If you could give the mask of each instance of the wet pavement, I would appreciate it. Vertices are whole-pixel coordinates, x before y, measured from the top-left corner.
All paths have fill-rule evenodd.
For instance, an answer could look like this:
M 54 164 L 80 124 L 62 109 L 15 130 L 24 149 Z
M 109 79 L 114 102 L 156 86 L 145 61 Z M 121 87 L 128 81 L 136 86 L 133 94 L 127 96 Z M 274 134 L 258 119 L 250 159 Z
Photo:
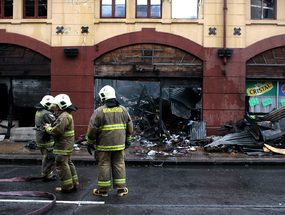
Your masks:
M 200 148 L 187 154 L 167 155 L 161 152 L 151 156 L 146 153 L 137 153 L 136 149 L 131 147 L 126 150 L 127 180 L 127 185 L 129 189 L 129 195 L 122 197 L 117 197 L 115 191 L 111 191 L 109 197 L 97 197 L 92 194 L 92 190 L 96 187 L 97 179 L 97 167 L 93 157 L 87 151 L 85 147 L 80 147 L 72 154 L 72 159 L 76 166 L 80 182 L 79 190 L 69 194 L 60 194 L 53 191 L 59 185 L 59 181 L 49 182 L 43 182 L 39 180 L 27 182 L 0 182 L 0 192 L 21 191 L 38 191 L 56 194 L 56 205 L 44 214 L 111 214 L 131 214 L 153 214 L 158 215 L 187 214 L 229 214 L 233 215 L 240 214 L 244 215 L 251 214 L 285 214 L 284 182 L 285 170 L 285 156 L 269 153 L 263 156 L 251 156 L 241 153 L 230 154 L 219 152 L 207 152 Z M 27 142 L 4 142 L 0 142 L 0 178 L 26 177 L 39 176 L 40 172 L 41 155 L 39 150 L 27 147 Z M 24 214 L 34 211 L 48 204 L 39 201 L 39 197 L 26 197 L 0 196 L 0 214 Z M 1 202 L 5 199 L 13 200 L 13 203 Z M 34 202 L 17 202 L 24 200 Z
M 79 189 L 71 193 L 67 193 L 61 194 L 54 191 L 59 184 L 59 181 L 47 182 L 43 182 L 39 180 L 27 182 L 0 182 L 1 192 L 22 191 L 36 191 L 47 192 L 55 194 L 57 203 L 50 210 L 45 213 L 47 215 L 56 214 L 66 215 L 75 214 L 118 215 L 149 214 L 160 215 L 193 214 L 197 215 L 204 214 L 258 215 L 263 214 L 285 214 L 284 180 L 285 172 L 284 166 L 274 166 L 222 165 L 193 165 L 175 166 L 171 165 L 162 167 L 158 166 L 136 165 L 127 165 L 127 185 L 129 189 L 129 194 L 119 198 L 114 190 L 111 190 L 108 197 L 100 197 L 92 195 L 92 190 L 96 187 L 97 179 L 97 165 L 76 165 L 80 183 Z M 32 197 L 24 197 L 0 196 L 0 214 L 26 214 L 36 210 L 49 203 L 40 202 L 46 198 Z M 0 165 L 0 178 L 26 177 L 37 176 L 40 171 L 40 165 Z M 12 202 L 3 202 L 8 199 Z M 22 200 L 30 201 L 24 203 Z

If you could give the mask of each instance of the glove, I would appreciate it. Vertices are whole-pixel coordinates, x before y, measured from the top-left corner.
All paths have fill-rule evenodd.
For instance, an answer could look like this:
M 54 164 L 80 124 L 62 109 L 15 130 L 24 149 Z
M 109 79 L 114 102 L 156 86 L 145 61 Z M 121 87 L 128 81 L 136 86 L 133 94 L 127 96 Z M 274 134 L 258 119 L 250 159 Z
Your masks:
M 50 134 L 52 129 L 51 124 L 47 124 L 47 122 L 43 127 L 48 134 Z
M 87 145 L 87 151 L 88 151 L 91 156 L 92 154 L 92 150 L 96 150 L 95 149 L 94 145 Z
M 126 138 L 125 144 L 125 148 L 126 150 L 129 146 L 130 148 L 131 136 L 132 135 L 128 135 Z

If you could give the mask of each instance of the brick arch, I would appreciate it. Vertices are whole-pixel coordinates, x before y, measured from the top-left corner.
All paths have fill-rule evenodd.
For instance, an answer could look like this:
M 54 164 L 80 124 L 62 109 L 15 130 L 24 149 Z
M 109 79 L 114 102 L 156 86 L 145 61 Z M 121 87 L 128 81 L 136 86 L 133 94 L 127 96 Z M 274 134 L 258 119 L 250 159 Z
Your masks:
M 0 43 L 5 43 L 10 44 L 17 45 L 28 48 L 32 50 L 41 54 L 50 59 L 51 57 L 51 47 L 48 45 L 42 42 L 27 36 L 19 34 L 6 32 L 6 30 L 2 29 L 0 29 Z
M 145 43 L 153 43 L 167 45 L 175 47 L 190 53 L 194 55 L 204 61 L 204 50 L 202 46 L 192 41 L 180 36 L 175 35 L 168 33 L 158 32 L 153 28 L 143 28 L 142 31 L 130 33 L 119 35 L 101 42 L 96 45 L 95 46 L 93 59 L 97 58 L 103 54 L 115 49 L 125 46 L 134 44 Z
M 249 46 L 242 51 L 242 58 L 244 62 L 248 61 L 251 58 L 261 53 L 274 48 L 278 47 L 285 46 L 285 34 L 282 35 L 274 36 L 260 41 L 253 44 Z

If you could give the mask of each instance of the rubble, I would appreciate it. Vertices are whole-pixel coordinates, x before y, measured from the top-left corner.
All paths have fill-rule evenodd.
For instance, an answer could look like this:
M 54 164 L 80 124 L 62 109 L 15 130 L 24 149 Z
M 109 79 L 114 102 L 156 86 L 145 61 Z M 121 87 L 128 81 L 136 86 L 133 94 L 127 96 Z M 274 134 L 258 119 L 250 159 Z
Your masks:
M 279 150 L 264 150 L 264 146 L 268 145 L 267 146 L 279 149 L 285 148 L 285 107 L 281 107 L 281 108 L 274 110 L 267 114 L 263 116 L 250 116 L 247 112 L 244 117 L 244 118 L 237 122 L 238 123 L 229 122 L 222 126 L 221 131 L 227 131 L 229 133 L 219 139 L 205 145 L 204 148 L 207 151 L 221 151 L 230 153 L 235 152 L 241 152 L 245 153 L 249 155 L 262 155 L 263 153 L 274 152 Z
M 274 110 L 263 116 L 252 116 L 246 113 L 243 118 L 236 122 L 230 121 L 225 124 L 218 130 L 224 132 L 223 136 L 206 137 L 206 122 L 200 120 L 199 103 L 201 98 L 199 92 L 195 89 L 179 88 L 168 90 L 168 92 L 163 92 L 164 96 L 159 96 L 154 93 L 150 93 L 147 87 L 144 85 L 136 88 L 136 94 L 131 93 L 127 94 L 128 88 L 117 96 L 119 102 L 127 108 L 132 118 L 134 125 L 134 131 L 128 152 L 133 154 L 150 158 L 156 156 L 172 157 L 183 156 L 188 156 L 192 153 L 204 151 L 204 153 L 219 152 L 224 152 L 233 155 L 239 153 L 243 153 L 247 155 L 262 156 L 274 153 L 285 154 L 285 107 Z M 75 151 L 87 150 L 86 140 L 85 135 L 81 135 L 77 140 L 74 147 Z M 190 93 L 194 99 L 187 101 L 185 94 Z
M 117 98 L 120 103 L 127 108 L 132 118 L 134 126 L 134 130 L 130 147 L 130 151 L 137 155 L 156 156 L 187 156 L 192 151 L 196 150 L 197 145 L 194 140 L 197 140 L 206 137 L 205 126 L 205 122 L 199 121 L 201 113 L 201 91 L 197 88 L 180 87 L 170 88 L 160 88 L 160 86 L 154 83 L 144 83 L 140 82 L 135 86 L 131 86 L 133 90 L 128 90 L 129 85 L 125 84 L 125 89 L 121 89 L 117 90 L 118 95 Z M 136 90 L 136 94 L 132 93 Z M 160 89 L 160 92 L 156 89 Z

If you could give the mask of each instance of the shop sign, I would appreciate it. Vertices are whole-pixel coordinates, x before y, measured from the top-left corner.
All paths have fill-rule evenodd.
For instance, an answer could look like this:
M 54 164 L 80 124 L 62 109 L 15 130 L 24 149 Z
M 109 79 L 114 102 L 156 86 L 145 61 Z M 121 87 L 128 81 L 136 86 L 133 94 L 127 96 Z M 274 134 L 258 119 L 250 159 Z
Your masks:
M 246 96 L 276 96 L 277 94 L 277 82 L 275 81 L 249 81 L 247 82 L 246 83 Z M 285 97 L 285 94 L 284 95 Z
M 254 106 L 259 104 L 259 102 L 257 98 L 256 98 L 249 100 L 249 102 L 250 106 Z
M 263 105 L 263 106 L 267 106 L 272 104 L 272 102 L 271 98 L 268 98 L 262 101 Z
M 279 96 L 285 96 L 285 82 L 279 82 Z

